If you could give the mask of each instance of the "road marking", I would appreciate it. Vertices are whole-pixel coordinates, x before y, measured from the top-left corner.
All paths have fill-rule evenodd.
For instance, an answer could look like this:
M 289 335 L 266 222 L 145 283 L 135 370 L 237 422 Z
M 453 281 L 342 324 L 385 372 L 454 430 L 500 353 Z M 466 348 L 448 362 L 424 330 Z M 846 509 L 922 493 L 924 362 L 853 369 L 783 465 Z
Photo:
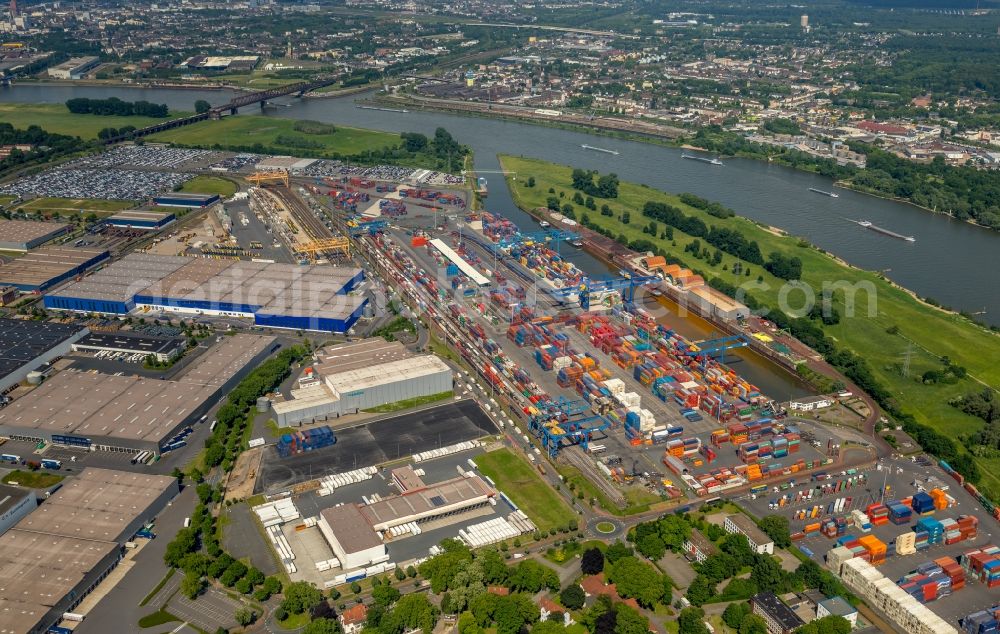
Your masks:
M 178 626 L 174 629 L 172 630 L 170 634 L 175 634 L 183 628 L 189 624 L 185 621 Z

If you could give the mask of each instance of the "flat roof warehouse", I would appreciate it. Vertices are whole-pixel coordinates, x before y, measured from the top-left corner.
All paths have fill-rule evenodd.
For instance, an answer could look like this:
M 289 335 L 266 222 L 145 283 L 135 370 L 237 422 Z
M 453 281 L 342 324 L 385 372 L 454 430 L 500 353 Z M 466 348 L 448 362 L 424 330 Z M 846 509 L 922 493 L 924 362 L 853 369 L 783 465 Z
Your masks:
M 0 434 L 49 442 L 67 442 L 70 437 L 74 444 L 95 445 L 103 449 L 138 451 L 148 450 L 159 453 L 164 443 L 184 427 L 192 423 L 254 366 L 273 351 L 277 344 L 273 337 L 240 334 L 224 339 L 194 361 L 179 378 L 172 381 L 76 372 L 61 372 L 28 394 L 18 399 L 0 411 Z
M 258 326 L 344 333 L 361 317 L 367 298 L 347 295 L 364 280 L 364 270 L 357 268 L 297 265 L 140 254 L 132 254 L 93 275 L 45 295 L 45 308 L 87 312 L 126 314 L 139 307 L 189 314 L 209 314 L 252 317 Z
M 86 468 L 52 495 L 45 503 L 22 519 L 0 539 L 0 632 L 43 632 L 59 621 L 64 612 L 73 610 L 93 588 L 121 559 L 122 546 L 146 521 L 151 520 L 178 491 L 177 478 L 92 468 Z

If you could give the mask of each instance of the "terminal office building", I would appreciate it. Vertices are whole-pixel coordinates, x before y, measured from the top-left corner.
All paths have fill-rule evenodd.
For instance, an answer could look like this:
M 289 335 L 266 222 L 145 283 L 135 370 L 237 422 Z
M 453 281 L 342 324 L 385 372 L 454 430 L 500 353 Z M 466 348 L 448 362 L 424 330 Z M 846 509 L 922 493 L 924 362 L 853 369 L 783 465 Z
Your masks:
M 85 447 L 99 450 L 132 453 L 148 451 L 158 454 L 173 442 L 183 430 L 197 423 L 221 397 L 233 389 L 239 381 L 278 347 L 276 339 L 269 336 L 238 334 L 214 345 L 189 364 L 181 375 L 170 381 L 130 376 L 118 376 L 70 371 L 60 372 L 29 393 L 15 400 L 0 411 L 0 434 L 13 439 Z
M 273 328 L 344 333 L 363 315 L 367 298 L 351 294 L 364 280 L 364 270 L 357 268 L 298 265 L 155 255 L 138 253 L 131 254 L 91 276 L 44 295 L 44 306 L 49 309 L 125 315 L 139 308 L 188 315 L 210 315 L 253 319 L 255 325 Z

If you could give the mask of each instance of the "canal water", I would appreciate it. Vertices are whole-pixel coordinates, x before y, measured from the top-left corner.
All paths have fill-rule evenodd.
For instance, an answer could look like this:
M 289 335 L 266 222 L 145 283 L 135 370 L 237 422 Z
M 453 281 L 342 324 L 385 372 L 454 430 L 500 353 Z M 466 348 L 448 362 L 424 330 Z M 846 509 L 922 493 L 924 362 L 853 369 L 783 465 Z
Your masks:
M 362 94 L 336 99 L 281 99 L 282 106 L 265 109 L 264 115 L 314 120 L 394 132 L 414 131 L 432 135 L 437 127 L 445 127 L 458 141 L 473 148 L 477 168 L 489 181 L 488 210 L 505 215 L 523 227 L 534 227 L 533 220 L 515 207 L 501 175 L 489 173 L 500 168 L 497 154 L 521 155 L 567 165 L 617 174 L 622 179 L 673 192 L 690 192 L 727 205 L 741 215 L 800 236 L 860 268 L 883 271 L 898 284 L 950 306 L 973 312 L 986 311 L 983 318 L 1000 325 L 1000 289 L 995 270 L 1000 234 L 896 202 L 884 200 L 841 189 L 837 199 L 810 192 L 809 188 L 833 190 L 828 178 L 754 160 L 727 159 L 723 167 L 682 159 L 679 149 L 509 121 L 505 121 L 432 112 L 395 112 L 357 108 L 356 102 L 370 95 Z M 18 85 L 0 89 L 0 101 L 61 103 L 72 97 L 109 97 L 165 103 L 174 110 L 191 110 L 197 98 L 221 105 L 235 94 L 229 91 Z M 766 362 L 752 354 L 735 366 L 776 399 L 802 393 L 802 386 L 789 378 L 773 384 L 773 372 L 765 371 Z M 563 253 L 589 274 L 606 273 L 607 267 L 583 252 L 564 248 Z M 676 327 L 690 337 L 709 337 L 713 334 L 711 325 L 690 316 Z M 882 236 L 849 221 L 865 219 L 901 234 L 915 236 L 915 243 Z M 614 155 L 581 148 L 584 143 L 618 151 Z M 259 107 L 246 107 L 243 113 L 261 113 Z

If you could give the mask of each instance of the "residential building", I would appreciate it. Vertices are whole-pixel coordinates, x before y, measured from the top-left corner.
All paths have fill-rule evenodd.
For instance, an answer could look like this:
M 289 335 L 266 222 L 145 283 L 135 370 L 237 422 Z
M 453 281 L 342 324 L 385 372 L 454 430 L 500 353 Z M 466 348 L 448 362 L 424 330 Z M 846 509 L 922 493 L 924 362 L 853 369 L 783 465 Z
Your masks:
M 816 618 L 822 618 L 826 616 L 839 616 L 847 620 L 851 623 L 852 628 L 857 626 L 858 611 L 849 603 L 843 598 L 838 596 L 818 602 L 816 606 Z
M 700 532 L 696 529 L 692 529 L 691 535 L 683 544 L 684 551 L 687 557 L 691 560 L 699 563 L 703 562 L 710 556 L 718 552 L 716 545 Z

